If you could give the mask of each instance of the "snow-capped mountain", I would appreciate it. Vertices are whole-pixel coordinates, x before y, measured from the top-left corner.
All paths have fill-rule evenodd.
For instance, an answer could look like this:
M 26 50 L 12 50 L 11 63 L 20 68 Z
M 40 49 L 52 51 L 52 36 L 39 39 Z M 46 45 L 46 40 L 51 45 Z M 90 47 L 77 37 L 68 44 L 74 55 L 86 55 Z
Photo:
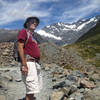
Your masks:
M 83 19 L 78 21 L 71 24 L 65 23 L 61 23 L 59 22 L 45 27 L 38 31 L 36 32 L 39 34 L 35 34 L 34 37 L 36 37 L 36 41 L 37 39 L 39 43 L 48 42 L 48 41 L 51 42 L 55 43 L 59 45 L 70 44 L 75 42 L 76 41 L 88 31 L 97 24 L 98 21 L 100 21 L 100 15 L 97 16 L 92 18 L 91 18 L 87 20 L 83 20 Z M 2 29 L 1 29 L 0 30 L 0 37 L 3 37 L 1 38 L 0 38 L 0 42 L 10 41 L 14 41 L 16 38 L 19 30 Z
M 36 32 L 42 36 L 42 38 L 43 38 L 51 42 L 53 42 L 60 45 L 69 44 L 73 43 L 78 39 L 85 33 L 91 29 L 91 28 L 95 26 L 98 21 L 99 19 L 100 21 L 100 15 L 95 17 L 94 17 L 87 20 L 80 20 L 71 24 L 65 23 L 56 23 L 49 26 L 47 26 Z

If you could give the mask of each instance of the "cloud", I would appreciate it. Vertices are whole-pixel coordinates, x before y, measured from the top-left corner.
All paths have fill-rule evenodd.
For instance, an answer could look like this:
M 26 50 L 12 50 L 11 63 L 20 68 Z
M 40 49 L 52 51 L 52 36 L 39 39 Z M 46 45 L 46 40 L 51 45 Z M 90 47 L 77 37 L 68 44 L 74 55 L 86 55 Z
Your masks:
M 50 0 L 52 1 L 48 0 L 18 0 L 14 2 L 10 2 L 7 0 L 0 0 L 0 7 L 1 5 L 0 14 L 0 18 L 1 16 L 0 21 L 0 25 L 9 23 L 10 22 L 11 22 L 19 20 L 27 18 L 25 17 L 33 16 L 37 16 L 43 18 L 41 17 L 46 17 L 50 16 L 50 11 L 49 13 L 47 9 L 43 9 L 43 8 L 42 6 L 42 10 L 40 4 L 46 2 L 44 3 L 51 2 L 56 2 L 59 0 Z
M 100 5 L 100 0 L 80 0 L 78 3 L 77 1 L 78 5 L 74 7 L 69 10 L 66 9 L 68 9 L 67 7 L 63 13 L 62 13 L 61 17 L 59 17 L 57 18 L 61 21 L 71 22 L 76 21 L 80 19 L 84 18 L 90 15 L 95 12 L 100 12 L 100 7 L 99 3 Z
M 51 23 L 60 22 L 73 22 L 83 18 L 89 17 L 91 14 L 100 12 L 100 0 L 0 0 L 0 25 L 3 25 L 14 22 L 15 21 L 21 20 L 25 20 L 27 17 L 32 16 L 38 16 L 42 21 L 42 25 L 53 24 Z

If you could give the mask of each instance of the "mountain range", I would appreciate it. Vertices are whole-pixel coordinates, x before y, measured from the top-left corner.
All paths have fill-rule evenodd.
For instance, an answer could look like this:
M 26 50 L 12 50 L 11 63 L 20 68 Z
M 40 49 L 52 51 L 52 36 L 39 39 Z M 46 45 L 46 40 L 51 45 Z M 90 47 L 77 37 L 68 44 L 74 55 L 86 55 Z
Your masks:
M 75 49 L 73 50 L 78 52 L 76 53 L 80 56 L 86 61 L 91 64 L 97 66 L 95 67 L 100 67 L 100 22 L 99 20 L 95 27 L 92 28 L 86 33 L 82 36 L 74 43 L 70 45 L 66 45 L 65 48 L 68 49 L 68 48 L 71 49 L 69 48 Z
M 41 35 L 43 39 L 47 40 L 51 42 L 53 42 L 59 45 L 70 44 L 75 42 L 76 41 L 88 31 L 97 24 L 97 23 L 100 19 L 100 15 L 96 16 L 92 18 L 86 20 L 82 20 L 84 19 L 78 21 L 71 24 L 65 23 L 59 23 L 61 22 L 53 24 L 45 27 L 38 31 L 36 32 Z
M 97 16 L 96 16 L 92 18 L 85 20 L 82 19 L 77 21 L 78 22 L 75 22 L 71 24 L 67 23 L 63 23 L 59 22 L 58 23 L 52 24 L 48 26 L 46 26 L 41 29 L 36 32 L 39 34 L 35 35 L 37 39 L 40 43 L 47 42 L 47 41 L 50 42 L 57 43 L 55 44 L 62 45 L 71 44 L 75 42 L 88 31 L 95 26 L 100 19 L 100 15 L 99 15 Z M 0 38 L 0 42 L 10 41 L 14 41 L 16 39 L 17 35 L 17 34 L 19 30 L 12 30 L 4 29 L 0 29 L 0 37 L 3 37 L 1 38 Z

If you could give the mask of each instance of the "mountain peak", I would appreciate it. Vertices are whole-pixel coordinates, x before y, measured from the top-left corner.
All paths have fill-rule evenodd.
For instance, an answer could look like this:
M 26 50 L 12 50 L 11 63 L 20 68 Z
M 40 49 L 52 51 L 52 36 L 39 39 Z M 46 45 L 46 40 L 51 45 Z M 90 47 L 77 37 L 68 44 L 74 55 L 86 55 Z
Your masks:
M 100 17 L 100 16 L 98 17 L 94 17 L 86 20 L 84 19 L 78 20 L 78 21 L 71 24 L 65 23 L 60 22 L 49 25 L 43 28 L 36 33 L 40 34 L 45 40 L 45 38 L 49 40 L 51 42 L 53 42 L 59 45 L 69 44 L 73 43 L 88 31 L 93 27 L 95 26 L 98 21 Z

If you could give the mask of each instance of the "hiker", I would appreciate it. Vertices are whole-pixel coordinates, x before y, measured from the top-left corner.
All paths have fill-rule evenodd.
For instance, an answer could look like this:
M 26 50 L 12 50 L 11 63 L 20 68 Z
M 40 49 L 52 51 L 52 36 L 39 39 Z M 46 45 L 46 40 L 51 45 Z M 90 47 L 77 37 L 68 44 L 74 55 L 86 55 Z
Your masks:
M 28 17 L 25 22 L 23 26 L 25 27 L 19 31 L 17 39 L 18 43 L 18 51 L 21 61 L 20 60 L 21 64 L 21 69 L 22 75 L 22 79 L 25 84 L 26 90 L 26 95 L 25 100 L 34 100 L 34 95 L 35 93 L 39 93 L 41 88 L 42 88 L 42 82 L 41 69 L 39 63 L 40 57 L 40 53 L 37 42 L 34 37 L 34 33 L 35 35 L 34 31 L 39 24 L 40 21 L 39 18 L 35 17 Z M 27 40 L 27 44 L 26 42 Z

